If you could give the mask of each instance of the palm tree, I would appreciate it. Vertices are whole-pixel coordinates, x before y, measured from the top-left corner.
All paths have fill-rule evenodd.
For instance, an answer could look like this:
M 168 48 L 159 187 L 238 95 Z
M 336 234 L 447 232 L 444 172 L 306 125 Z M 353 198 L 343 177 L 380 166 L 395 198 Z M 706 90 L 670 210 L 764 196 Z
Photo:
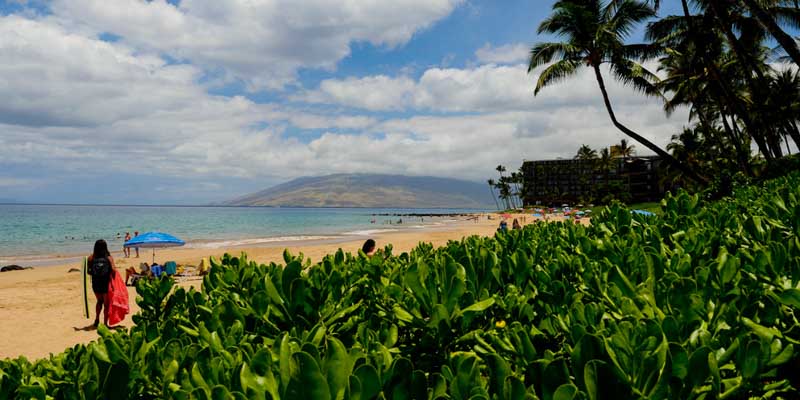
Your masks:
M 714 29 L 718 26 L 716 16 L 706 12 L 696 16 L 692 15 L 687 0 L 681 0 L 683 19 L 676 17 L 669 17 L 651 24 L 648 28 L 648 38 L 657 38 L 660 43 L 667 41 L 674 41 L 676 37 L 683 43 L 679 45 L 698 59 L 692 62 L 701 64 L 696 66 L 708 73 L 708 78 L 701 79 L 710 83 L 714 83 L 724 98 L 724 103 L 730 108 L 733 131 L 737 135 L 734 116 L 739 117 L 747 129 L 748 134 L 754 138 L 758 145 L 759 149 L 767 159 L 771 158 L 765 142 L 761 139 L 756 121 L 753 120 L 742 97 L 733 86 L 737 82 L 728 76 L 724 76 L 721 64 L 731 64 L 730 60 L 718 60 L 723 50 L 719 45 L 723 42 L 721 30 Z M 749 163 L 744 159 L 750 159 L 744 155 L 746 151 L 741 145 L 744 140 L 744 134 L 733 141 L 737 146 L 737 154 L 744 169 L 752 176 Z M 729 128 L 723 114 L 722 121 L 727 124 L 725 129 Z M 663 29 L 662 24 L 672 28 Z M 684 32 L 675 32 L 677 27 Z M 690 81 L 687 77 L 684 81 Z
M 522 181 L 522 173 L 518 172 L 512 172 L 510 175 L 510 181 L 514 186 L 514 194 L 515 200 L 517 204 L 517 208 L 520 208 L 524 206 L 522 195 L 522 192 L 519 185 Z
M 764 108 L 771 112 L 768 117 L 773 123 L 783 137 L 787 147 L 787 153 L 791 153 L 789 146 L 789 137 L 795 142 L 795 147 L 800 148 L 800 129 L 798 129 L 798 122 L 800 119 L 800 71 L 794 71 L 787 69 L 779 72 L 775 72 L 771 78 L 770 89 L 771 96 L 767 100 Z
M 574 159 L 585 160 L 592 160 L 597 158 L 597 152 L 589 146 L 584 144 L 579 149 Z
M 490 188 L 491 193 L 493 199 L 496 204 L 496 208 L 500 211 L 500 208 L 496 195 L 494 188 L 495 188 L 495 181 L 492 179 L 488 179 L 487 182 Z
M 620 143 L 611 147 L 611 156 L 621 158 L 624 160 L 631 156 L 635 155 L 634 145 L 628 143 L 627 139 L 621 139 Z
M 776 20 L 769 12 L 769 8 L 762 7 L 757 0 L 742 0 L 753 15 L 770 34 L 783 48 L 796 65 L 800 65 L 800 50 L 794 38 L 781 29 Z M 779 16 L 788 19 L 794 14 L 782 12 L 790 10 L 790 8 L 779 7 L 778 4 L 773 4 L 773 11 L 781 12 Z M 795 16 L 793 23 L 797 26 L 797 17 Z M 765 3 L 779 3 L 775 1 L 769 1 Z
M 498 165 L 496 168 L 496 172 L 497 170 L 500 175 L 501 179 L 503 177 L 503 173 L 506 172 L 506 167 L 503 166 L 503 165 Z
M 642 44 L 626 44 L 625 40 L 637 25 L 657 15 L 652 7 L 639 0 L 617 0 L 606 4 L 601 0 L 562 0 L 555 3 L 552 14 L 543 21 L 538 28 L 538 32 L 558 35 L 567 38 L 564 42 L 539 43 L 532 49 L 528 72 L 546 64 L 550 64 L 539 76 L 535 90 L 535 94 L 545 87 L 574 75 L 582 65 L 593 69 L 608 113 L 614 126 L 699 182 L 708 182 L 687 166 L 680 163 L 666 151 L 618 121 L 612 107 L 600 68 L 602 64 L 608 64 L 615 78 L 648 95 L 661 96 L 653 82 L 659 81 L 656 76 L 634 60 L 643 60 L 659 55 L 657 46 Z
M 503 173 L 507 171 L 506 167 L 502 165 L 497 165 L 496 170 L 500 175 L 500 179 L 498 182 L 498 188 L 500 191 L 500 196 L 505 202 L 506 209 L 510 209 L 515 206 L 513 203 L 513 199 L 507 178 Z
M 707 20 L 706 16 L 685 16 L 670 16 L 650 24 L 648 28 L 647 37 L 657 42 L 666 48 L 665 54 L 659 61 L 659 70 L 667 74 L 658 85 L 664 93 L 671 93 L 672 97 L 665 102 L 664 109 L 668 116 L 681 106 L 688 106 L 690 110 L 690 120 L 697 119 L 706 131 L 714 131 L 712 126 L 715 120 L 721 120 L 725 135 L 734 146 L 740 169 L 753 177 L 753 172 L 749 163 L 749 147 L 743 145 L 743 139 L 730 127 L 738 122 L 732 117 L 730 125 L 727 120 L 739 110 L 746 110 L 745 101 L 742 97 L 732 95 L 728 79 L 715 79 L 722 74 L 720 66 L 726 64 L 720 33 L 710 28 L 713 24 Z M 712 139 L 719 144 L 723 139 L 721 135 Z M 747 117 L 747 112 L 741 112 Z
M 603 174 L 605 183 L 604 192 L 606 195 L 609 193 L 610 181 L 610 173 L 615 167 L 616 162 L 610 152 L 608 148 L 602 148 L 599 154 L 599 157 L 596 163 L 597 169 Z

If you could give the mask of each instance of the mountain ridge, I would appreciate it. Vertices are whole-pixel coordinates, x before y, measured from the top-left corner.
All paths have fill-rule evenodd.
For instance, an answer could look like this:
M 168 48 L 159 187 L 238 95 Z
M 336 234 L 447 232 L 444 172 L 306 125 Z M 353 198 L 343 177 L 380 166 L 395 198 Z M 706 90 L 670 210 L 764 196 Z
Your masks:
M 450 178 L 380 174 L 333 174 L 321 176 L 305 176 L 256 192 L 225 201 L 220 205 L 235 206 L 308 207 L 358 207 L 381 208 L 489 208 L 494 204 L 490 193 L 485 185 L 474 182 Z

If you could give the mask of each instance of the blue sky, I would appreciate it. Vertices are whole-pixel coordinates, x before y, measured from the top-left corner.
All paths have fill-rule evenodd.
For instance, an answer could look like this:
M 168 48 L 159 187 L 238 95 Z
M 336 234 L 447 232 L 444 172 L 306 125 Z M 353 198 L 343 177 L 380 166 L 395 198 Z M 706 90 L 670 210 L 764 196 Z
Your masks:
M 493 176 L 497 163 L 516 170 L 524 159 L 570 157 L 582 143 L 602 147 L 623 138 L 609 123 L 591 75 L 585 74 L 533 97 L 536 73 L 526 74 L 525 53 L 537 41 L 536 26 L 551 9 L 552 1 L 490 0 L 299 1 L 269 0 L 248 3 L 232 0 L 139 1 L 67 0 L 34 1 L 8 0 L 0 3 L 0 93 L 7 100 L 0 107 L 0 198 L 31 202 L 129 204 L 202 204 L 228 199 L 301 176 L 345 172 L 368 172 L 442 176 L 481 181 Z M 619 117 L 663 145 L 687 120 L 682 113 L 666 119 L 658 104 L 612 84 L 610 88 Z

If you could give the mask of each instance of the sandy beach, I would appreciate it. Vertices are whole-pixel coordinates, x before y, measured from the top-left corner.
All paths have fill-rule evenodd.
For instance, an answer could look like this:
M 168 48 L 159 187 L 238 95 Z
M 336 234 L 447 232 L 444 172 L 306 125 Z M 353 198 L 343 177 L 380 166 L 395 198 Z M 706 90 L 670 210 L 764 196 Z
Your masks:
M 79 343 L 87 343 L 97 338 L 97 333 L 87 327 L 92 323 L 94 314 L 93 301 L 90 305 L 91 319 L 83 317 L 83 302 L 80 272 L 67 272 L 72 268 L 79 268 L 78 263 L 71 263 L 35 268 L 31 270 L 5 272 L 0 274 L 0 338 L 0 359 L 22 356 L 32 359 L 46 357 Z M 367 237 L 354 236 L 328 241 L 304 241 L 277 243 L 259 247 L 239 247 L 212 249 L 190 248 L 162 249 L 157 252 L 157 262 L 173 260 L 181 264 L 197 265 L 203 257 L 218 257 L 226 253 L 236 254 L 246 252 L 249 258 L 260 263 L 281 262 L 284 247 L 296 254 L 301 252 L 315 262 L 340 248 L 347 252 L 357 252 Z M 495 215 L 492 220 L 482 217 L 477 221 L 463 219 L 438 226 L 419 229 L 406 229 L 393 232 L 378 233 L 370 237 L 376 240 L 380 248 L 391 242 L 395 254 L 408 251 L 421 242 L 429 242 L 436 246 L 471 235 L 493 235 L 499 221 Z M 141 251 L 140 258 L 125 259 L 118 254 L 115 258 L 117 267 L 120 271 L 145 261 L 150 262 L 152 254 L 148 251 Z M 135 302 L 136 293 L 134 287 L 128 287 L 132 314 L 139 310 Z M 196 278 L 187 278 L 180 285 L 199 287 L 202 281 Z M 132 323 L 129 315 L 121 325 L 130 327 Z M 527 216 L 527 223 L 533 222 L 533 217 Z

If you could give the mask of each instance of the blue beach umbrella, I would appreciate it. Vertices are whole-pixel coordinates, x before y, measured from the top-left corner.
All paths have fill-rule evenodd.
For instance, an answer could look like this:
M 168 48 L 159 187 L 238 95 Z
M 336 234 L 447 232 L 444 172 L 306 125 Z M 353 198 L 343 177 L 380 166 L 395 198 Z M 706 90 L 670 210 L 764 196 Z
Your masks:
M 125 248 L 153 248 L 153 263 L 155 259 L 155 249 L 157 248 L 178 247 L 183 246 L 185 242 L 169 234 L 160 232 L 146 232 L 129 240 L 124 243 Z

